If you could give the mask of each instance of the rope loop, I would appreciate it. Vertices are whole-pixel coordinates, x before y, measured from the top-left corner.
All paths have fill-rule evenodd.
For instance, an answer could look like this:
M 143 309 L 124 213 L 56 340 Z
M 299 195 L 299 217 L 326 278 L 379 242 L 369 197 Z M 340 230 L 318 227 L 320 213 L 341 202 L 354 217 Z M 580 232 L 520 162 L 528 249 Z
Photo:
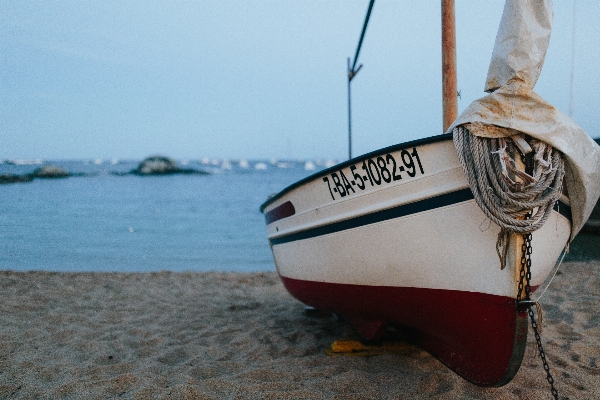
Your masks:
M 525 146 L 529 145 L 532 154 L 533 168 L 531 175 L 518 166 L 514 158 L 522 147 L 523 137 L 484 138 L 472 135 L 465 126 L 458 126 L 453 129 L 453 138 L 458 156 L 477 204 L 489 219 L 500 227 L 496 248 L 501 264 L 501 269 L 505 268 L 510 233 L 528 234 L 538 229 L 545 223 L 562 192 L 562 184 L 565 172 L 563 159 L 561 153 L 549 145 L 539 140 L 527 138 Z

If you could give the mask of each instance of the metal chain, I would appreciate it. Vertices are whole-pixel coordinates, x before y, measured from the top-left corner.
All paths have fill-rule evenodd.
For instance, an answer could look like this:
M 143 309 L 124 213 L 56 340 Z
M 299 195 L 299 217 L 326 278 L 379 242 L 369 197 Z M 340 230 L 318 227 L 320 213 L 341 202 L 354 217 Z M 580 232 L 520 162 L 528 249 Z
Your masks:
M 521 266 L 518 290 L 517 301 L 522 301 L 521 297 L 523 293 L 523 288 L 525 291 L 525 298 L 523 304 L 527 304 L 527 311 L 530 318 L 535 337 L 537 344 L 538 352 L 542 361 L 544 369 L 546 373 L 546 378 L 551 387 L 551 392 L 555 400 L 558 400 L 558 392 L 554 386 L 554 380 L 550 372 L 550 370 L 542 344 L 541 338 L 537 324 L 535 320 L 534 313 L 531 306 L 532 302 L 530 298 L 531 290 L 530 284 L 531 278 L 531 263 L 532 245 L 531 247 L 532 233 L 528 234 L 523 234 L 523 239 L 521 259 Z
M 528 308 L 528 313 L 530 317 L 531 323 L 534 333 L 537 344 L 538 351 L 543 364 L 543 367 L 546 372 L 546 378 L 551 387 L 551 392 L 554 398 L 554 399 L 558 400 L 558 392 L 554 386 L 554 380 L 550 372 L 549 364 L 547 362 L 545 353 L 543 349 L 540 335 L 538 332 L 538 327 L 535 321 L 534 317 L 534 313 L 531 307 Z

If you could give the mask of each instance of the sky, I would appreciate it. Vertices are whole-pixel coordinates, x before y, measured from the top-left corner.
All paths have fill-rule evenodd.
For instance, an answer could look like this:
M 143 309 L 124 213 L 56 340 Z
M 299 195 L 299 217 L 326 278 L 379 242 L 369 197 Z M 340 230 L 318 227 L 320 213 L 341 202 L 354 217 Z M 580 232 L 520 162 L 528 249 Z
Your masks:
M 41 1 L 1 0 L 0 5 L 0 159 L 139 159 L 156 154 L 189 159 L 211 158 L 246 159 L 348 158 L 347 78 L 347 58 L 354 56 L 369 1 L 247 0 L 157 1 Z M 354 156 L 390 145 L 442 133 L 440 0 L 377 0 L 374 6 L 358 62 L 364 66 L 352 82 L 352 120 Z M 574 48 L 573 119 L 593 137 L 600 137 L 600 24 L 600 1 L 577 0 L 574 14 L 573 0 L 554 0 L 554 30 L 542 73 L 534 90 L 561 111 L 569 114 L 572 54 Z M 459 113 L 481 96 L 504 2 L 500 0 L 456 0 L 458 87 L 460 91 Z

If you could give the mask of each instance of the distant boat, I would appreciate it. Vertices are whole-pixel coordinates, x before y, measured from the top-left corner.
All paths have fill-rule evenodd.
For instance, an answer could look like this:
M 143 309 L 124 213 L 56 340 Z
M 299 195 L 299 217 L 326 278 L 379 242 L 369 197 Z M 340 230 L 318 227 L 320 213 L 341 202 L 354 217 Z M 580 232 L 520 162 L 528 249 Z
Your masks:
M 276 165 L 277 168 L 282 169 L 286 169 L 294 167 L 292 163 L 284 162 L 277 162 Z
M 267 164 L 262 162 L 258 162 L 260 163 L 256 163 L 254 167 L 257 170 L 267 170 Z
M 221 164 L 221 169 L 226 170 L 231 170 L 233 167 L 231 163 L 227 160 L 223 160 Z
M 6 164 L 19 165 L 42 165 L 44 160 L 40 159 L 8 159 L 10 160 L 6 160 Z
M 314 171 L 316 168 L 315 164 L 311 161 L 306 161 L 304 165 L 304 169 L 307 171 Z
M 600 149 L 583 130 L 532 92 L 545 56 L 545 49 L 526 47 L 533 42 L 542 47 L 549 39 L 552 11 L 550 2 L 537 4 L 536 9 L 519 0 L 507 0 L 487 81 L 493 93 L 473 103 L 448 129 L 448 133 L 384 148 L 331 167 L 293 184 L 267 200 L 261 207 L 267 226 L 267 233 L 277 270 L 287 290 L 304 304 L 343 316 L 366 339 L 378 339 L 387 325 L 400 326 L 407 336 L 467 380 L 481 386 L 500 386 L 510 381 L 520 367 L 527 341 L 527 311 L 533 302 L 529 294 L 545 284 L 566 244 L 579 232 L 600 194 Z M 529 236 L 493 219 L 496 211 L 485 208 L 488 185 L 481 192 L 472 177 L 484 173 L 469 160 L 479 154 L 497 169 L 494 177 L 503 189 L 511 181 L 517 197 L 542 179 L 537 170 L 552 179 L 544 191 L 533 195 L 547 202 L 532 209 L 520 209 L 521 215 L 533 213 L 530 220 L 514 218 L 512 223 L 530 229 L 535 220 L 541 226 Z M 503 144 L 494 153 L 457 151 L 461 140 Z M 500 216 L 513 212 L 501 207 L 509 201 L 494 200 Z M 528 70 L 515 70 L 507 53 L 518 56 L 516 62 Z M 494 142 L 481 139 L 472 132 L 502 138 Z M 554 147 L 552 159 L 541 148 Z M 562 185 L 562 160 L 568 165 Z M 507 35 L 515 49 L 503 44 Z M 524 156 L 522 163 L 520 152 L 545 159 Z M 537 220 L 542 208 L 546 213 Z

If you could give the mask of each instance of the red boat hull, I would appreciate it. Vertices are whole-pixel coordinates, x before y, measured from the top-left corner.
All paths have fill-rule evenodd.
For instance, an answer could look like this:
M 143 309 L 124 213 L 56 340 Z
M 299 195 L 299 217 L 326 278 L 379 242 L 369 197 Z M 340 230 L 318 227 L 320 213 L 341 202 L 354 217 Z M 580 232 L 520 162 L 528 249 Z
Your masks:
M 525 311 L 518 312 L 515 298 L 472 292 L 422 288 L 355 285 L 308 281 L 289 278 L 282 276 L 282 280 L 287 290 L 300 301 L 321 310 L 334 312 L 346 318 L 366 339 L 373 339 L 386 324 L 395 324 L 408 328 L 410 339 L 419 345 L 467 380 L 481 386 L 501 386 L 509 382 L 518 370 L 525 350 L 527 338 L 527 316 Z

